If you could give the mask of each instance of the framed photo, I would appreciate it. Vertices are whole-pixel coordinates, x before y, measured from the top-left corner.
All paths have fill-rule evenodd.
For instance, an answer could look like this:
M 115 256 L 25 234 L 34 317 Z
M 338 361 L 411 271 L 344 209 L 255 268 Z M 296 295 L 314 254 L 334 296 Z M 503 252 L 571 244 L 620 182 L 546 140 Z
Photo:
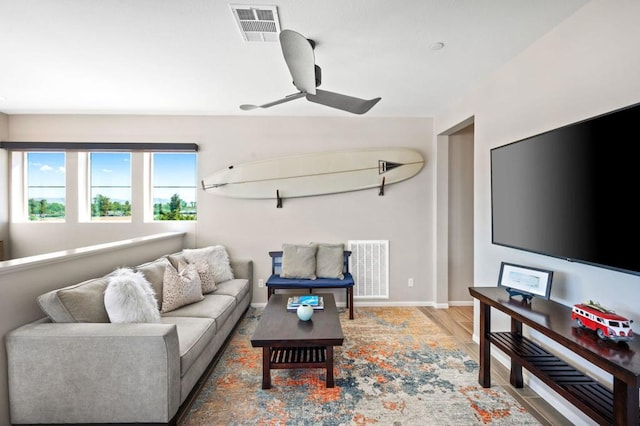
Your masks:
M 499 275 L 498 286 L 506 288 L 510 295 L 517 294 L 530 297 L 533 296 L 545 299 L 549 299 L 550 295 L 553 273 L 552 271 L 502 262 Z

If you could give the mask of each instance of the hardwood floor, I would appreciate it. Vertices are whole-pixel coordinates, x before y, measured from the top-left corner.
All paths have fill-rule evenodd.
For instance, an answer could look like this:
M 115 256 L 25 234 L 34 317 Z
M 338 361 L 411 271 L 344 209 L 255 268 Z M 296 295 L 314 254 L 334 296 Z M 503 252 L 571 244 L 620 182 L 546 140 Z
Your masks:
M 509 382 L 509 370 L 500 363 L 496 361 L 491 363 L 491 375 L 492 383 L 500 385 L 526 408 L 543 425 L 554 426 L 573 425 L 560 414 L 556 409 L 526 386 L 521 389 L 513 388 Z M 424 307 L 420 308 L 423 313 L 436 322 L 458 340 L 460 346 L 465 348 L 471 358 L 478 362 L 479 349 L 477 344 L 472 340 L 473 330 L 473 306 L 457 306 L 446 309 L 438 309 L 430 307 Z

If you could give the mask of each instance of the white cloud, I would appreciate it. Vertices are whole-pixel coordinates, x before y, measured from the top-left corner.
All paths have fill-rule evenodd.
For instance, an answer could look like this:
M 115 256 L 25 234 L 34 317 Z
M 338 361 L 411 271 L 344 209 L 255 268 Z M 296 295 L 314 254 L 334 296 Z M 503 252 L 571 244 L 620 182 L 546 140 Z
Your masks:
M 66 168 L 64 166 L 60 166 L 59 168 L 58 166 L 58 171 L 62 173 L 65 173 L 66 172 Z
M 111 173 L 114 171 L 110 169 L 103 169 L 100 171 L 107 173 Z
M 45 164 L 40 167 L 40 171 L 46 172 L 51 171 L 54 169 L 50 166 Z

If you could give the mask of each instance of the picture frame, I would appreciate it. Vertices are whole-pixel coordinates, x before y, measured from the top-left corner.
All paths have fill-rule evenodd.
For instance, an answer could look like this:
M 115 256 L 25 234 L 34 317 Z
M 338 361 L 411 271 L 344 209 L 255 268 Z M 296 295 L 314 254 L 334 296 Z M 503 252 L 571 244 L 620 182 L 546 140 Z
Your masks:
M 529 300 L 533 297 L 538 297 L 547 300 L 550 298 L 550 294 L 553 276 L 553 271 L 504 262 L 501 262 L 498 284 L 499 287 L 503 287 L 509 292 L 510 296 L 521 295 L 525 300 Z

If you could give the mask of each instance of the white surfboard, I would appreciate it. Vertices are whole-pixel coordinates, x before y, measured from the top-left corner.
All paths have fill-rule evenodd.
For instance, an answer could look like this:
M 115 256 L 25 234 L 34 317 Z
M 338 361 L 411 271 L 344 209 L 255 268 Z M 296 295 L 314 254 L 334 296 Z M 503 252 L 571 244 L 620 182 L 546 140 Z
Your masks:
M 423 168 L 424 160 L 420 153 L 415 150 L 406 148 L 387 148 L 383 149 L 365 149 L 305 154 L 270 159 L 234 165 L 214 173 L 202 180 L 202 186 L 205 191 L 223 196 L 238 198 L 263 199 L 289 198 L 321 195 L 382 187 L 405 180 L 417 174 Z

